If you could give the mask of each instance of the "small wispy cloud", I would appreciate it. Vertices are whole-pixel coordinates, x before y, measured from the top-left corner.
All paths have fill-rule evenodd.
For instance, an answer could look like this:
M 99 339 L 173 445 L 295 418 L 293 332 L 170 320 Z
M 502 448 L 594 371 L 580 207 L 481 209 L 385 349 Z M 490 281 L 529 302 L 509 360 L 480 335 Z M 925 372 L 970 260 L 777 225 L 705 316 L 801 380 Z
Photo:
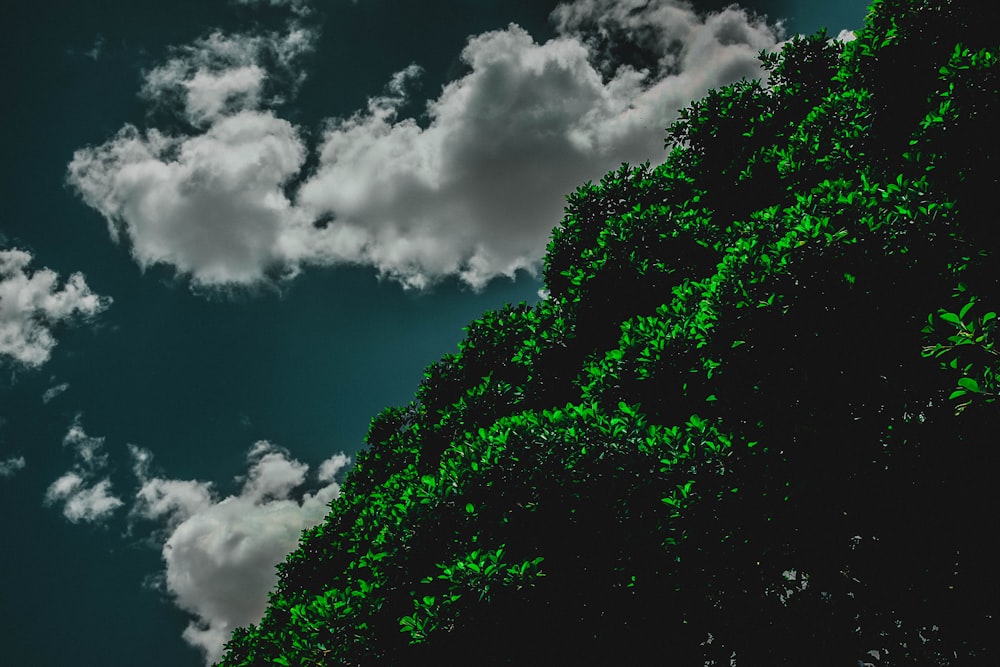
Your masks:
M 95 61 L 97 61 L 103 53 L 106 41 L 103 35 L 99 33 L 90 49 L 84 52 L 85 55 Z
M 93 293 L 81 273 L 73 273 L 62 285 L 55 271 L 46 268 L 34 270 L 29 268 L 34 258 L 29 252 L 18 249 L 0 250 L 0 363 L 6 358 L 28 367 L 38 367 L 48 361 L 57 342 L 53 331 L 56 326 L 81 320 L 89 320 L 107 308 L 112 302 L 111 298 Z
M 104 55 L 106 46 L 106 40 L 103 34 L 97 34 L 90 46 L 85 48 L 68 48 L 66 51 L 67 56 L 76 57 L 82 56 L 96 62 Z
M 46 492 L 45 499 L 46 504 L 62 504 L 62 514 L 73 523 L 83 522 L 94 523 L 102 521 L 123 505 L 122 500 L 112 494 L 110 479 L 103 479 L 93 482 L 77 472 L 71 471 L 66 473 L 51 484 Z
M 0 478 L 7 478 L 11 477 L 19 471 L 26 467 L 26 459 L 22 456 L 15 456 L 0 461 Z
M 44 496 L 45 506 L 60 505 L 63 515 L 72 523 L 99 523 L 110 517 L 124 502 L 112 493 L 111 482 L 105 473 L 109 461 L 104 448 L 104 438 L 88 436 L 82 426 L 79 414 L 74 420 L 63 439 L 63 446 L 72 450 L 76 460 L 73 468 L 51 483 Z
M 69 389 L 70 385 L 67 381 L 53 386 L 47 389 L 42 395 L 42 403 L 47 404 L 54 399 Z

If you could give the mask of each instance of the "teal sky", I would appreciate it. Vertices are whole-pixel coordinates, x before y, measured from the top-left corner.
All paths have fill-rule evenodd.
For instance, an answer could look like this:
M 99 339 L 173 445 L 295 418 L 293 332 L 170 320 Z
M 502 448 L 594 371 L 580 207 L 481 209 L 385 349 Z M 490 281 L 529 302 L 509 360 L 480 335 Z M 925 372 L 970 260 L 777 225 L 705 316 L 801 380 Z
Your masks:
M 866 2 L 750 2 L 771 24 L 732 10 L 715 18 L 727 2 L 584 0 L 565 6 L 550 0 L 173 0 L 107 0 L 28 3 L 0 0 L 1 108 L 0 139 L 0 499 L 2 664 L 177 667 L 204 664 L 233 623 L 245 623 L 264 602 L 275 564 L 304 525 L 317 520 L 344 473 L 375 413 L 410 400 L 428 364 L 456 348 L 464 325 L 487 309 L 538 298 L 537 267 L 567 192 L 626 161 L 660 160 L 663 131 L 678 107 L 712 87 L 752 73 L 752 54 L 775 43 L 777 17 L 794 33 L 861 27 Z M 644 77 L 618 67 L 649 66 Z

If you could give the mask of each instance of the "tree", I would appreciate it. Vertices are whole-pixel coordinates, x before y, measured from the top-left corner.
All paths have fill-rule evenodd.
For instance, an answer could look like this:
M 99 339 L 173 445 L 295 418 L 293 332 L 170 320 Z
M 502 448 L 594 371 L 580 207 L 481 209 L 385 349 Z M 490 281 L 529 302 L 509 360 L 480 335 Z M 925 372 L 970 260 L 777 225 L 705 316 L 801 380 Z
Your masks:
M 544 260 L 547 299 L 486 314 L 470 325 L 459 351 L 429 368 L 412 404 L 386 410 L 373 420 L 365 450 L 326 522 L 309 531 L 279 569 L 280 581 L 261 626 L 236 631 L 221 665 L 461 664 L 474 656 L 476 664 L 641 663 L 651 656 L 673 664 L 996 665 L 995 575 L 989 534 L 998 505 L 991 492 L 999 457 L 994 433 L 1000 378 L 995 332 L 1000 290 L 994 264 L 998 240 L 988 208 L 996 179 L 997 134 L 988 124 L 1000 96 L 998 53 L 977 3 L 942 0 L 876 0 L 857 39 L 844 45 L 820 35 L 793 40 L 778 54 L 762 54 L 768 82 L 743 82 L 711 92 L 685 111 L 667 133 L 667 160 L 660 166 L 626 166 L 576 190 Z

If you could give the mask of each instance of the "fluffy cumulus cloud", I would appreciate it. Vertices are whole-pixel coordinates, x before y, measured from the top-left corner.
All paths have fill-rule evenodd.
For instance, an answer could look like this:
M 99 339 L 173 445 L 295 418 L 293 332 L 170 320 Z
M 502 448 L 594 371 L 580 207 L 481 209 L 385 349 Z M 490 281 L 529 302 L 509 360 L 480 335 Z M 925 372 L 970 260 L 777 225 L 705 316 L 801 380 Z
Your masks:
M 279 90 L 293 88 L 299 80 L 294 64 L 313 44 L 312 32 L 296 26 L 284 33 L 260 36 L 212 34 L 191 45 L 177 49 L 166 63 L 148 72 L 142 94 L 157 109 L 174 115 L 186 129 L 142 131 L 128 124 L 106 143 L 77 151 L 68 169 L 68 179 L 87 203 L 105 216 L 113 239 L 124 235 L 139 266 L 167 264 L 203 285 L 252 284 L 271 272 L 283 276 L 296 270 L 298 239 L 308 228 L 284 193 L 283 185 L 301 169 L 306 152 L 295 128 L 268 108 L 280 101 Z
M 652 3 L 643 13 L 621 15 L 622 31 L 642 28 L 658 37 L 646 41 L 649 52 L 670 63 L 654 71 L 623 64 L 612 72 L 594 34 L 619 18 L 605 11 L 619 4 L 590 2 L 554 13 L 559 36 L 541 45 L 517 25 L 471 38 L 461 56 L 471 71 L 449 85 L 426 108 L 431 122 L 423 129 L 412 120 L 396 118 L 404 97 L 397 82 L 389 88 L 395 93 L 371 101 L 368 111 L 330 124 L 324 136 L 319 169 L 303 184 L 297 200 L 302 208 L 334 218 L 332 224 L 355 230 L 351 237 L 362 237 L 361 259 L 409 285 L 420 286 L 444 275 L 457 275 L 475 287 L 494 277 L 533 267 L 541 257 L 552 226 L 560 219 L 565 193 L 625 161 L 635 163 L 659 156 L 664 129 L 679 109 L 711 87 L 759 73 L 755 53 L 776 43 L 776 31 L 735 8 L 702 18 L 685 6 L 668 2 Z
M 74 421 L 63 440 L 63 446 L 73 450 L 76 461 L 74 467 L 56 480 L 47 488 L 44 501 L 46 505 L 61 505 L 63 515 L 73 523 L 85 522 L 94 523 L 106 520 L 113 512 L 124 504 L 122 500 L 113 494 L 111 481 L 106 475 L 107 455 L 104 451 L 104 438 L 88 436 L 82 427 L 79 415 Z
M 323 462 L 310 485 L 307 465 L 292 458 L 287 451 L 261 440 L 248 453 L 248 470 L 238 492 L 221 498 L 211 483 L 160 478 L 151 475 L 151 453 L 133 446 L 134 467 L 141 485 L 130 514 L 135 518 L 155 521 L 163 526 L 164 586 L 179 607 L 196 617 L 183 632 L 185 640 L 204 651 L 208 664 L 218 659 L 234 628 L 259 621 L 266 607 L 268 593 L 276 583 L 275 567 L 296 545 L 303 529 L 313 526 L 325 517 L 329 503 L 341 492 L 336 478 L 350 462 L 347 456 L 339 454 Z
M 0 478 L 4 478 L 11 477 L 19 471 L 26 467 L 26 459 L 22 456 L 15 457 L 10 457 L 0 461 Z
M 623 163 L 659 159 L 664 130 L 681 108 L 710 88 L 760 74 L 755 54 L 778 44 L 782 29 L 734 7 L 702 16 L 681 0 L 585 0 L 559 6 L 551 15 L 557 37 L 541 44 L 516 24 L 471 37 L 460 56 L 468 71 L 427 102 L 425 123 L 401 116 L 411 81 L 421 73 L 415 64 L 396 74 L 383 91 L 350 117 L 328 120 L 317 148 L 318 164 L 304 171 L 306 150 L 300 130 L 276 115 L 277 81 L 295 87 L 287 72 L 316 36 L 300 29 L 265 37 L 215 35 L 174 53 L 168 63 L 148 73 L 144 94 L 153 104 L 172 107 L 187 129 L 171 132 L 127 126 L 105 144 L 77 151 L 69 168 L 69 181 L 89 204 L 104 215 L 115 237 L 125 235 L 140 265 L 166 264 L 206 286 L 249 285 L 295 275 L 307 265 L 365 264 L 409 287 L 421 287 L 448 275 L 479 288 L 494 277 L 537 268 L 552 226 L 559 221 L 567 192 Z
M 87 202 L 107 215 L 115 237 L 122 230 L 130 240 L 133 256 L 142 267 L 166 263 L 203 285 L 251 284 L 262 279 L 270 270 L 283 274 L 295 270 L 296 260 L 287 249 L 308 225 L 301 221 L 281 189 L 284 183 L 300 169 L 305 153 L 293 126 L 269 113 L 246 110 L 218 120 L 205 133 L 189 137 L 167 136 L 153 129 L 144 135 L 131 125 L 122 129 L 110 143 L 78 154 L 71 165 L 72 181 L 79 187 Z
M 39 367 L 48 360 L 57 342 L 52 329 L 62 323 L 92 318 L 108 307 L 112 299 L 93 293 L 81 273 L 73 273 L 62 285 L 55 271 L 46 268 L 35 270 L 28 268 L 33 259 L 30 253 L 17 249 L 0 250 L 0 360 L 9 359 L 29 367 Z

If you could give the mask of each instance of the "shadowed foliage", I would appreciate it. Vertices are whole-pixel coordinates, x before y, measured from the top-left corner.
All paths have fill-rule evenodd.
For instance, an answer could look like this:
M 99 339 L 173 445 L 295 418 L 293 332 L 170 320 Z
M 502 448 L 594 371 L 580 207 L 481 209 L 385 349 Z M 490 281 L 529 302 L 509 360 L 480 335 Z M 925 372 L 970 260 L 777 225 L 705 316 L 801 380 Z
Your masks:
M 221 665 L 598 664 L 753 665 L 996 665 L 998 582 L 990 538 L 995 521 L 996 426 L 1000 371 L 995 331 L 1000 300 L 995 206 L 1000 48 L 979 3 L 968 0 L 876 0 L 857 39 L 843 44 L 822 34 L 791 40 L 780 53 L 760 55 L 768 77 L 715 90 L 686 109 L 667 132 L 665 163 L 622 168 L 573 192 L 545 256 L 546 299 L 490 312 L 469 325 L 460 350 L 429 367 L 411 405 L 385 410 L 373 420 L 367 444 L 326 521 L 304 533 L 300 546 L 279 567 L 279 582 L 261 625 L 236 631 Z

